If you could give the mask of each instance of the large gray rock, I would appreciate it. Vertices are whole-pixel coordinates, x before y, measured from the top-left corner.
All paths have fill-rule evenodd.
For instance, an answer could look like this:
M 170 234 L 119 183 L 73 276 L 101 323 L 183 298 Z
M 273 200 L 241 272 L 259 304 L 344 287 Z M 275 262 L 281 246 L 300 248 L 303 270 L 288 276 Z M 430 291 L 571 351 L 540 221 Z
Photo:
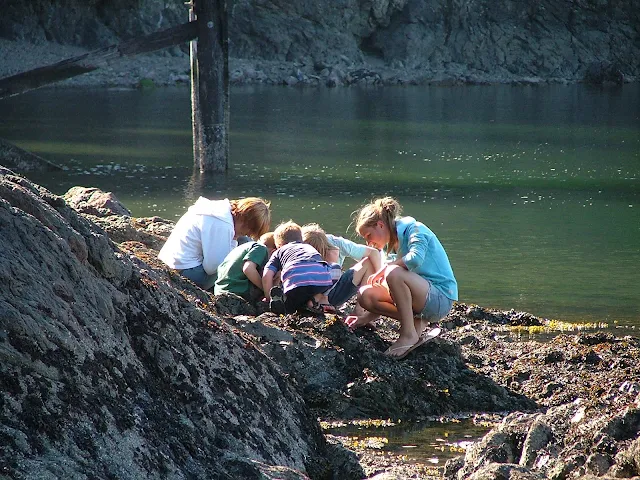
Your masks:
M 0 167 L 0 409 L 0 473 L 15 478 L 330 478 L 333 470 L 326 459 L 327 448 L 319 426 L 279 368 L 258 349 L 211 312 L 208 295 L 185 281 L 169 282 L 170 272 L 159 273 L 112 243 L 103 231 L 73 210 L 59 197 Z
M 640 417 L 637 360 L 640 350 L 640 341 L 631 338 L 619 339 L 604 335 L 584 335 L 568 342 L 562 335 L 549 345 L 531 355 L 522 355 L 522 364 L 511 364 L 511 368 L 518 370 L 525 364 L 536 364 L 535 377 L 552 377 L 562 384 L 562 392 L 553 395 L 563 399 L 564 403 L 552 406 L 542 413 L 511 413 L 482 439 L 467 450 L 463 458 L 449 461 L 445 469 L 445 479 L 498 478 L 545 478 L 557 480 L 568 478 L 636 478 L 640 475 L 640 458 L 638 445 L 640 441 Z M 556 350 L 565 349 L 565 356 L 570 359 L 547 365 L 545 350 Z M 597 365 L 590 362 L 588 353 L 592 347 L 601 352 L 601 361 Z M 539 395 L 542 399 L 548 394 L 538 387 Z M 570 395 L 573 399 L 569 401 L 563 395 Z M 566 347 L 573 344 L 575 351 Z M 547 399 L 548 403 L 554 403 L 554 399 Z

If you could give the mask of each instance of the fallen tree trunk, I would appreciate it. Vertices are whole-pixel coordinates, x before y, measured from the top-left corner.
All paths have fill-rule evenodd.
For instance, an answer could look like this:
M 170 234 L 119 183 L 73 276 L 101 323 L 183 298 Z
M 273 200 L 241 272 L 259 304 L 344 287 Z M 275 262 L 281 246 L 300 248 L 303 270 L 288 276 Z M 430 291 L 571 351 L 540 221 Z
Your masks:
M 96 70 L 122 58 L 154 51 L 189 41 L 197 37 L 196 21 L 192 21 L 175 27 L 106 47 L 47 66 L 38 68 L 2 79 L 0 79 L 0 99 L 20 94 L 53 83 Z

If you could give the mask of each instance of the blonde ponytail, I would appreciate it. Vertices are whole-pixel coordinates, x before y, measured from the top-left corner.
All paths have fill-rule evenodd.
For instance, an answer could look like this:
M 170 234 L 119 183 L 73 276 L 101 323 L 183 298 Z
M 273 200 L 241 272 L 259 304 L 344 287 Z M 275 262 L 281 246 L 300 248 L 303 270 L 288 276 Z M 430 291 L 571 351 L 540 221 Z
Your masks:
M 398 246 L 398 238 L 394 220 L 402 213 L 402 208 L 398 201 L 392 197 L 379 198 L 364 206 L 360 210 L 356 212 L 355 219 L 356 231 L 360 232 L 363 227 L 373 227 L 378 221 L 382 221 L 386 226 L 390 232 L 389 251 L 396 251 Z

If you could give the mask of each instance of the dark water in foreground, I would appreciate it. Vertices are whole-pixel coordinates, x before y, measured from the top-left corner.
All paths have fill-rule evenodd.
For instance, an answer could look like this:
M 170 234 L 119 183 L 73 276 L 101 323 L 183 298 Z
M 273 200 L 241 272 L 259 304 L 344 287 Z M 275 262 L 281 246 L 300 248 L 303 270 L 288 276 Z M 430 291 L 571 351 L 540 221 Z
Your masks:
M 431 226 L 446 247 L 460 285 L 460 301 L 489 307 L 524 310 L 539 316 L 575 322 L 606 322 L 621 325 L 640 325 L 640 85 L 627 85 L 620 89 L 603 90 L 577 86 L 517 87 L 425 87 L 370 89 L 298 90 L 279 87 L 232 89 L 230 173 L 221 179 L 193 176 L 189 97 L 187 89 L 161 89 L 153 91 L 73 90 L 40 90 L 0 102 L 0 136 L 68 167 L 67 172 L 29 176 L 58 195 L 75 185 L 96 186 L 115 193 L 135 216 L 157 215 L 176 219 L 200 193 L 213 198 L 258 195 L 271 199 L 276 222 L 291 218 L 300 223 L 317 221 L 330 233 L 347 234 L 352 210 L 373 197 L 388 194 L 399 197 L 407 212 Z

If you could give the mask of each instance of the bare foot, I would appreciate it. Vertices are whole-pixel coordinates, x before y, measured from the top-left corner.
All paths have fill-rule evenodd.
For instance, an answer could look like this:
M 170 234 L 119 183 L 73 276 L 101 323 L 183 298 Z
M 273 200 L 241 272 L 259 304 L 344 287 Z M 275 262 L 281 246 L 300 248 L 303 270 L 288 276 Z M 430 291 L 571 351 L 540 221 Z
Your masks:
M 417 333 L 419 337 L 427 330 L 429 326 L 429 322 L 425 320 L 422 320 L 420 316 L 416 317 L 414 317 L 414 326 Z

